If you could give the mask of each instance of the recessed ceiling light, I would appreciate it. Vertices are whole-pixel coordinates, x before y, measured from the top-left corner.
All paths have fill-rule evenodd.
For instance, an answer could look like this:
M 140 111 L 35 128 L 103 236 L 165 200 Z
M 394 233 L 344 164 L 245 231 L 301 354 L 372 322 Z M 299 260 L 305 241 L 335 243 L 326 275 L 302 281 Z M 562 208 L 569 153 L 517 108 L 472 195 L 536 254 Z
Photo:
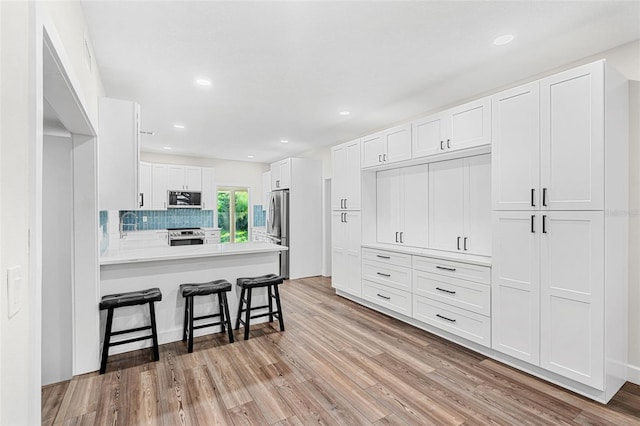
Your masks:
M 338 113 L 342 116 L 345 116 L 350 115 L 350 111 L 342 111 Z
M 204 78 L 200 78 L 196 79 L 196 84 L 197 84 L 201 86 L 211 86 L 212 84 L 213 83 L 209 80 Z
M 173 127 L 177 129 L 183 129 L 186 127 L 182 124 L 174 124 Z
M 504 45 L 510 43 L 514 38 L 514 36 L 510 34 L 505 34 L 496 38 L 493 42 L 494 45 Z
M 286 144 L 290 142 L 287 140 L 282 140 L 280 141 L 282 144 Z
M 249 155 L 246 157 L 250 159 L 254 158 L 254 155 Z
M 166 150 L 170 150 L 173 148 L 169 146 L 164 146 L 163 149 Z

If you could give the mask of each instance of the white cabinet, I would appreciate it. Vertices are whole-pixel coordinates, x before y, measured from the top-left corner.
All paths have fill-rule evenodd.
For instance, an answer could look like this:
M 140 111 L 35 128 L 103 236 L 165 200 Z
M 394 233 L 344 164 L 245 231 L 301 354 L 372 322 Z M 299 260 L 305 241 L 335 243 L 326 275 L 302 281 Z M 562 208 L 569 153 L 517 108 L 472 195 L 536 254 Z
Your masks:
M 152 195 L 151 204 L 153 210 L 167 210 L 168 191 L 167 172 L 168 166 L 161 164 L 152 164 Z
M 364 248 L 362 258 L 362 298 L 385 308 L 407 316 L 411 316 L 412 305 L 411 290 L 411 255 L 374 249 Z
M 289 189 L 291 185 L 291 159 L 288 158 L 272 164 L 271 165 L 270 169 L 271 173 L 271 190 Z
M 177 190 L 202 191 L 202 169 L 199 167 L 184 166 L 176 165 L 167 165 L 167 174 L 168 190 Z
M 485 155 L 470 157 L 434 163 L 429 164 L 429 248 L 462 252 L 481 255 L 491 255 L 491 210 L 490 155 Z
M 220 242 L 220 230 L 218 229 L 204 229 L 205 236 L 204 243 L 205 244 L 219 244 Z
M 98 204 L 99 210 L 131 210 L 139 208 L 139 105 L 133 102 L 108 98 L 100 97 L 98 105 L 98 114 L 99 128 L 97 141 L 98 151 Z
M 364 168 L 377 166 L 411 159 L 411 124 L 405 124 L 362 138 L 361 143 L 361 167 Z
M 493 96 L 494 117 L 493 121 L 494 139 L 492 156 L 496 165 L 493 178 L 493 208 L 497 210 L 529 209 L 574 210 L 600 210 L 604 208 L 604 93 L 603 62 L 598 62 L 564 72 Z
M 331 151 L 332 159 L 332 170 L 333 174 L 332 183 L 332 210 L 360 210 L 361 206 L 361 191 L 360 187 L 361 183 L 361 148 L 360 139 L 356 140 L 332 147 Z
M 337 289 L 357 297 L 362 297 L 361 266 L 361 257 L 360 253 L 361 237 L 361 213 L 358 211 L 333 211 L 332 216 L 332 286 Z
M 215 182 L 215 168 L 202 168 L 201 174 L 202 178 L 201 189 L 202 191 L 201 196 L 202 210 L 210 210 L 217 211 L 217 188 Z M 214 225 L 216 222 L 214 219 Z
M 140 162 L 139 169 L 139 209 L 148 210 L 152 209 L 152 163 Z
M 428 182 L 429 176 L 427 165 L 414 166 L 377 172 L 376 200 L 377 204 L 376 210 L 377 214 L 377 240 L 382 243 L 401 244 L 420 247 L 428 247 L 428 203 L 429 197 L 428 192 L 429 186 Z
M 423 157 L 490 144 L 491 140 L 491 98 L 482 98 L 416 121 L 412 122 L 412 150 L 413 158 Z

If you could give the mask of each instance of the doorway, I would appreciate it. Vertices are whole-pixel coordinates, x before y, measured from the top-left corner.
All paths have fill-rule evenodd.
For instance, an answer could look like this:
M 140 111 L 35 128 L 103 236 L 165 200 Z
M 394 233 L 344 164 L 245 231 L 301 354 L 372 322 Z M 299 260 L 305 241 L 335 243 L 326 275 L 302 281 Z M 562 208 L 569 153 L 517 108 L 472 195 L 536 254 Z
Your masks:
M 245 242 L 249 241 L 249 192 L 247 187 L 219 187 L 217 192 L 218 212 L 218 226 L 220 229 L 220 243 L 230 243 Z

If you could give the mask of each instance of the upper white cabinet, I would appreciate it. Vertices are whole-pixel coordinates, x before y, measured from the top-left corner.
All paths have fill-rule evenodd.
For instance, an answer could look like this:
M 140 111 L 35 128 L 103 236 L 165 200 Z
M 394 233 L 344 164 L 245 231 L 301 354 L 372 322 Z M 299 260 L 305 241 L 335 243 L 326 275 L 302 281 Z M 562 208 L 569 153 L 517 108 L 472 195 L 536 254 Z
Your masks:
M 427 164 L 377 172 L 377 205 L 376 209 L 377 215 L 377 240 L 382 243 L 399 244 L 421 247 L 428 247 L 428 204 L 429 176 Z
M 491 198 L 490 194 L 491 186 L 491 166 L 489 154 L 434 163 L 429 164 L 429 248 L 483 255 L 491 255 Z
M 175 165 L 169 165 L 167 171 L 168 190 L 177 190 L 202 191 L 202 168 L 198 167 Z
M 413 158 L 423 157 L 490 144 L 491 140 L 491 98 L 482 98 L 413 122 L 412 143 Z
M 492 96 L 494 115 L 493 121 L 494 139 L 492 154 L 495 166 L 493 173 L 493 206 L 494 210 L 536 209 L 567 210 L 601 210 L 604 205 L 604 66 L 602 61 L 577 68 Z
M 211 168 L 202 168 L 201 175 L 202 176 L 201 187 L 202 192 L 201 196 L 202 210 L 212 210 L 217 211 L 217 188 L 215 182 L 215 169 Z M 215 220 L 214 223 L 218 223 Z
M 361 168 L 378 166 L 382 165 L 411 159 L 411 124 L 405 124 L 362 138 L 361 143 Z
M 163 164 L 152 164 L 152 194 L 151 205 L 153 210 L 167 210 L 168 193 L 167 195 L 168 187 L 167 177 L 168 175 L 168 166 Z
M 287 159 L 279 161 L 275 163 L 271 164 L 270 170 L 271 172 L 271 190 L 289 189 L 291 185 L 291 159 L 287 157 Z
M 145 162 L 140 162 L 139 169 L 139 209 L 147 210 L 152 209 L 152 164 Z
M 131 210 L 139 208 L 139 105 L 134 102 L 100 97 L 98 107 L 99 125 L 98 140 L 98 200 L 99 210 Z
M 332 182 L 332 210 L 360 210 L 361 202 L 360 196 L 361 192 L 361 169 L 360 165 L 361 157 L 361 149 L 360 140 L 354 140 L 331 148 L 333 176 Z

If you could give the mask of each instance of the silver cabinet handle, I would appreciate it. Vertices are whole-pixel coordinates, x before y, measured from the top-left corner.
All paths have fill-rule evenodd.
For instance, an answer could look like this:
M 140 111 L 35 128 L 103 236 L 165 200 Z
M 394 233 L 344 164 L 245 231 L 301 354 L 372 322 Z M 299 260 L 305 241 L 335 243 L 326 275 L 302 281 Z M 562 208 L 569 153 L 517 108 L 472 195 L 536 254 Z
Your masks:
M 441 140 L 440 143 L 440 150 L 444 150 L 443 143 L 445 142 Z
M 390 256 L 376 255 L 376 257 L 386 259 L 390 259 Z
M 395 242 L 397 243 L 399 242 L 398 237 L 399 232 L 396 231 L 395 236 Z
M 400 243 L 404 243 L 403 238 L 403 232 L 402 230 L 399 234 L 399 239 Z
M 451 322 L 455 323 L 456 321 L 455 319 L 451 319 L 446 317 L 439 314 L 436 314 L 436 316 L 440 318 L 448 321 Z
M 387 154 L 383 154 L 383 162 L 386 162 L 387 160 Z
M 378 157 L 378 162 L 381 163 L 382 163 L 382 156 L 380 153 Z
M 460 241 L 461 237 L 458 236 L 457 239 L 457 250 L 460 250 Z
M 349 208 L 347 206 L 347 200 L 345 197 L 344 202 L 344 207 L 345 209 Z
M 543 215 L 542 220 L 542 233 L 545 234 L 547 233 L 546 226 L 546 219 L 547 215 Z
M 436 287 L 436 290 L 450 294 L 456 294 L 456 291 L 447 290 L 439 287 Z
M 447 144 L 446 142 L 447 146 L 447 149 L 450 149 L 450 139 L 447 139 Z
M 530 222 L 531 220 L 531 233 L 535 233 L 534 224 L 535 215 L 531 215 Z
M 141 209 L 144 205 L 144 193 L 139 193 L 139 206 Z
M 376 274 L 381 276 L 388 277 L 392 277 L 390 276 L 392 275 L 383 273 L 377 272 L 376 273 Z
M 531 206 L 534 207 L 535 207 L 535 188 L 531 188 Z
M 464 237 L 463 240 L 463 250 L 466 251 L 467 251 L 467 243 L 468 237 Z
M 344 223 L 348 223 L 347 217 L 347 213 L 345 211 L 344 216 Z
M 456 271 L 456 268 L 453 268 L 445 267 L 437 265 L 436 268 L 438 269 L 454 272 Z
M 390 300 L 390 297 L 386 296 L 384 296 L 378 293 L 377 296 L 384 299 L 389 300 Z
M 547 188 L 543 188 L 542 199 L 542 204 L 545 208 L 547 206 L 546 201 Z

